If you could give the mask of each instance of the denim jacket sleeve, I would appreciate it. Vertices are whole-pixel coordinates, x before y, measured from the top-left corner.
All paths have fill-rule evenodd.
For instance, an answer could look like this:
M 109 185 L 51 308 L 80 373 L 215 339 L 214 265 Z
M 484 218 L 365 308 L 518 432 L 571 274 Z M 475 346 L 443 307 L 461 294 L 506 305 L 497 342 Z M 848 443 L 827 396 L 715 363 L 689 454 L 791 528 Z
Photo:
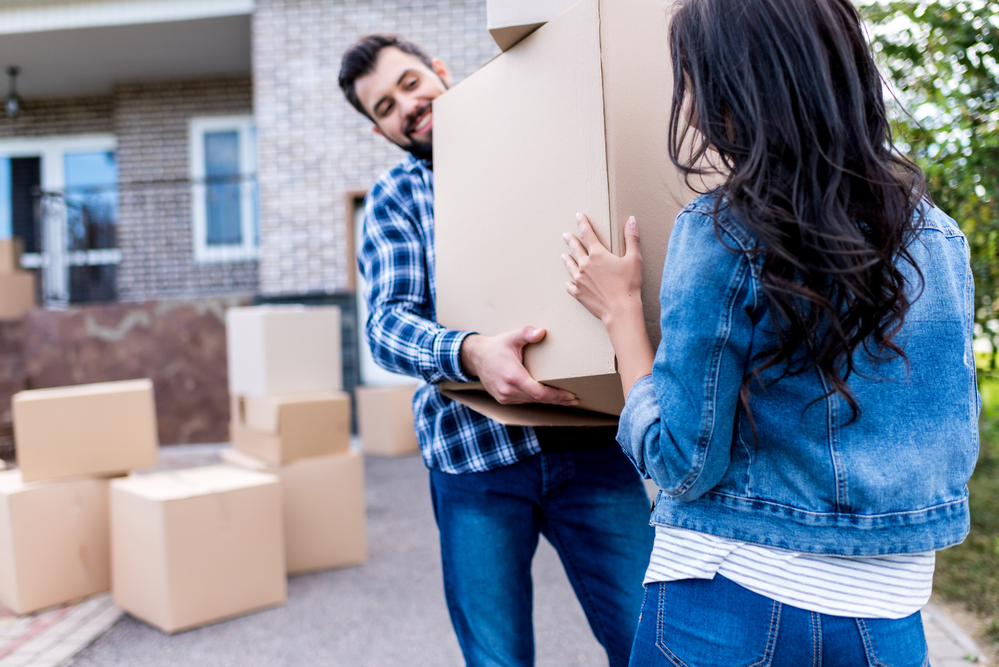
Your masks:
M 758 294 L 749 259 L 730 248 L 747 248 L 749 235 L 732 225 L 720 225 L 720 241 L 709 214 L 691 205 L 678 217 L 670 238 L 660 291 L 662 339 L 657 350 L 652 374 L 639 380 L 630 391 L 620 422 L 618 440 L 641 473 L 652 478 L 664 492 L 681 500 L 694 500 L 718 484 L 729 466 L 741 383 L 748 363 Z
M 451 331 L 436 323 L 431 270 L 427 258 L 433 256 L 432 228 L 423 226 L 420 211 L 420 198 L 429 196 L 432 207 L 432 192 L 426 195 L 410 184 L 380 182 L 370 193 L 365 204 L 364 228 L 358 262 L 367 283 L 365 296 L 369 309 L 365 332 L 375 361 L 383 368 L 434 383 L 447 379 L 464 382 L 470 379 L 463 373 L 460 362 L 460 349 L 463 341 L 471 332 Z

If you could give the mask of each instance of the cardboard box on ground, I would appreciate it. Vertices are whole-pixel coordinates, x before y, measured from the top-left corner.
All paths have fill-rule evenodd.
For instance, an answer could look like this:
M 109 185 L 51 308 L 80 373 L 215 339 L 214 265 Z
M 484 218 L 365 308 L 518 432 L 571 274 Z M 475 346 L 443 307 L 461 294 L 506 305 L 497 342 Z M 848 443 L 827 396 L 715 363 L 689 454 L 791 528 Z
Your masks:
M 342 386 L 340 309 L 334 306 L 310 307 L 297 305 L 230 308 L 226 312 L 229 389 L 232 396 L 266 396 L 340 390 Z
M 0 239 L 0 320 L 9 320 L 18 319 L 23 316 L 36 305 L 36 294 L 35 273 L 21 269 L 21 256 L 23 252 L 23 242 L 18 236 L 4 239 Z
M 0 604 L 18 614 L 28 614 L 44 608 L 108 590 L 111 576 L 108 493 L 109 479 L 83 478 L 53 482 L 24 483 L 18 470 L 0 472 Z
M 583 409 L 617 415 L 624 405 L 612 347 L 601 323 L 565 292 L 567 276 L 559 256 L 567 249 L 560 235 L 578 232 L 574 213 L 585 212 L 601 242 L 616 254 L 623 254 L 625 221 L 633 214 L 638 220 L 643 252 L 643 296 L 647 327 L 654 346 L 660 339 L 658 293 L 669 233 L 677 214 L 695 195 L 669 160 L 667 128 L 671 108 L 672 78 L 668 40 L 668 4 L 659 0 L 583 0 L 548 22 L 434 101 L 435 217 L 438 321 L 446 327 L 492 335 L 529 325 L 548 329 L 545 341 L 525 348 L 524 365 L 538 381 L 575 392 Z M 549 424 L 553 419 L 511 406 L 502 406 L 505 423 Z M 444 383 L 460 401 L 462 384 Z
M 394 457 L 414 454 L 420 452 L 414 428 L 414 418 L 412 408 L 413 395 L 417 389 L 417 385 L 398 385 L 396 386 L 360 386 L 355 388 L 358 429 L 364 453 L 370 455 Z
M 284 465 L 299 459 L 349 452 L 351 428 L 350 417 L 350 395 L 344 392 L 327 391 L 277 396 L 233 396 L 231 400 L 231 440 L 234 447 L 271 465 Z
M 281 480 L 286 568 L 289 574 L 361 564 L 368 558 L 364 488 L 363 455 L 355 452 L 301 459 L 282 466 L 274 466 L 234 449 L 226 449 L 220 454 L 227 464 L 275 474 Z
M 134 380 L 22 391 L 12 397 L 13 425 L 17 460 L 25 482 L 52 480 L 88 475 L 106 475 L 123 474 L 132 469 L 154 466 L 157 459 L 157 430 L 152 381 L 148 379 Z
M 111 481 L 112 587 L 115 603 L 133 615 L 166 632 L 171 633 L 286 602 L 286 589 L 280 483 L 276 476 L 229 466 L 211 466 L 178 471 L 129 477 Z

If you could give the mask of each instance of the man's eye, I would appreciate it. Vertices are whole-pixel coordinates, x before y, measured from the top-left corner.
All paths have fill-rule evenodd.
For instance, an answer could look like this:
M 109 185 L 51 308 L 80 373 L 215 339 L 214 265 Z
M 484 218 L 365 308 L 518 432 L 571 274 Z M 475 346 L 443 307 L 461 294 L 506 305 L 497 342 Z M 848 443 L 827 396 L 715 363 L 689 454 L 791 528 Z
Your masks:
M 415 88 L 418 82 L 418 78 L 414 77 L 414 78 L 409 79 L 406 84 L 406 89 L 411 89 Z
M 385 117 L 390 112 L 393 107 L 393 103 L 387 103 L 381 107 L 379 114 L 380 117 Z

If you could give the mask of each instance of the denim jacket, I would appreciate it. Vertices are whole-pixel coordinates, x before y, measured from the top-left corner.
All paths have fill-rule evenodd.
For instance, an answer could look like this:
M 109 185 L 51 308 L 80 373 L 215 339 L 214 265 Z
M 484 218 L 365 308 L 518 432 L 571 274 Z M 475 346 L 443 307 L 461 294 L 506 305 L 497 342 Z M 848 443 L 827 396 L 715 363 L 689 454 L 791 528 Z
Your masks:
M 925 224 L 909 248 L 922 273 L 924 286 L 895 338 L 908 358 L 872 363 L 861 349 L 854 357 L 860 368 L 848 381 L 862 412 L 849 426 L 850 408 L 838 393 L 818 401 L 830 386 L 817 370 L 775 381 L 783 368 L 763 375 L 769 387 L 754 390 L 751 401 L 756 437 L 739 400 L 739 388 L 753 357 L 775 341 L 759 279 L 759 263 L 730 248 L 752 248 L 753 236 L 725 207 L 719 215 L 717 236 L 712 222 L 713 194 L 693 201 L 679 216 L 671 235 L 660 291 L 662 337 L 651 373 L 633 386 L 621 417 L 618 440 L 641 473 L 653 479 L 661 489 L 652 514 L 652 524 L 672 526 L 799 552 L 863 556 L 934 551 L 961 541 L 970 529 L 966 483 L 977 459 L 979 403 L 972 346 L 973 286 L 967 242 L 955 222 L 935 208 L 926 208 Z M 904 266 L 911 296 L 918 294 L 919 280 L 911 266 Z

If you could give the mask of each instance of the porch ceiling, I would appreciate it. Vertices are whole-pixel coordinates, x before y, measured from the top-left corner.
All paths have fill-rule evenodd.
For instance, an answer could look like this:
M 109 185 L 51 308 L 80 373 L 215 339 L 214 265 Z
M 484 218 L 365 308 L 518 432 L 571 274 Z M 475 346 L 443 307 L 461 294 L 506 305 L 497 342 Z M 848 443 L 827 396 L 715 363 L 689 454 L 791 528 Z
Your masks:
M 248 75 L 251 71 L 251 16 L 244 14 L 187 20 L 27 32 L 2 35 L 0 42 L 0 98 L 7 95 L 6 67 L 16 65 L 22 69 L 17 81 L 18 92 L 22 98 L 29 99 L 110 94 L 116 82 L 175 80 L 222 75 Z

